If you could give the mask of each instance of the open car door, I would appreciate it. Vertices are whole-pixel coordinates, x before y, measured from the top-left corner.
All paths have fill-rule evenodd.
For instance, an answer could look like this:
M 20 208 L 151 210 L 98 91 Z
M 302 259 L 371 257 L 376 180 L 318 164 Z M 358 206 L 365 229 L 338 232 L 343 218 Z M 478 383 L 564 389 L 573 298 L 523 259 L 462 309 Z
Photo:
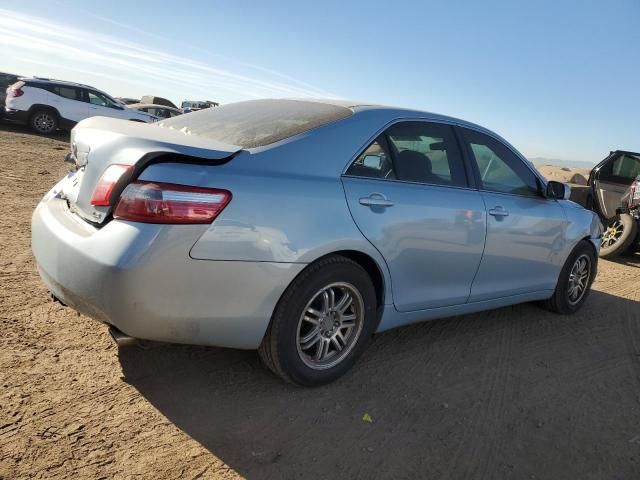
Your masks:
M 623 197 L 636 177 L 640 174 L 640 153 L 621 151 L 614 151 L 593 169 L 590 181 L 593 198 L 593 208 L 600 216 L 606 226 L 616 215 L 616 211 L 621 205 Z

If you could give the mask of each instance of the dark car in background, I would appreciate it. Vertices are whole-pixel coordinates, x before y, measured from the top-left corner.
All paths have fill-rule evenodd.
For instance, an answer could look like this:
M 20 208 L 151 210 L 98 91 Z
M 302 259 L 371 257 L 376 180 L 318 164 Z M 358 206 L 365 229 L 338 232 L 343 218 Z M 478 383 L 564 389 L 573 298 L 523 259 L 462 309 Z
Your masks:
M 598 214 L 604 226 L 604 230 L 600 253 L 600 257 L 612 257 L 626 253 L 635 253 L 640 247 L 640 239 L 638 235 L 639 226 L 640 184 L 640 153 L 618 150 L 612 152 L 592 169 L 588 181 L 589 191 L 586 197 L 585 206 Z
M 159 119 L 166 119 L 171 118 L 175 116 L 183 114 L 182 110 L 162 105 L 154 104 L 136 103 L 127 105 L 127 107 L 133 109 L 145 112 L 155 116 Z

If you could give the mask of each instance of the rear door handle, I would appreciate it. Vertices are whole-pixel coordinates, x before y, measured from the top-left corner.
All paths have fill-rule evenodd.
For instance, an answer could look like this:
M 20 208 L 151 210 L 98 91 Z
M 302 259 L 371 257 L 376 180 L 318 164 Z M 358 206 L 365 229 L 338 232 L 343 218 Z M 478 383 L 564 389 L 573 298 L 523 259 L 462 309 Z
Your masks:
M 394 203 L 386 198 L 383 194 L 379 193 L 372 193 L 367 197 L 363 197 L 358 200 L 361 205 L 373 207 L 390 207 L 394 205 Z
M 489 210 L 488 213 L 493 216 L 497 218 L 507 217 L 510 213 L 501 206 L 497 206 L 494 208 Z

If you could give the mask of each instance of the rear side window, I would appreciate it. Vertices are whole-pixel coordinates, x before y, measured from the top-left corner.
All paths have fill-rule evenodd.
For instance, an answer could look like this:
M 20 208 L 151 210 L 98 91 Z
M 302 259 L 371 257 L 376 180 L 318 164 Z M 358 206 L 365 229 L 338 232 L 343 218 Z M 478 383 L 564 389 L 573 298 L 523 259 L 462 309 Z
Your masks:
M 204 109 L 184 116 L 179 116 L 160 122 L 159 126 L 184 131 L 191 134 L 246 148 L 260 147 L 285 139 L 312 129 L 350 116 L 352 112 L 349 108 L 322 103 L 294 100 L 253 100 Z
M 77 89 L 70 87 L 58 86 L 54 86 L 52 90 L 54 94 L 65 98 L 74 100 L 78 100 L 78 93 Z
M 375 141 L 355 160 L 346 173 L 348 175 L 373 178 L 392 179 L 420 183 L 451 186 L 467 186 L 466 176 L 459 148 L 452 128 L 446 125 L 415 121 L 395 124 Z
M 346 172 L 347 175 L 371 178 L 386 179 L 396 179 L 391 156 L 386 147 L 386 139 L 382 134 L 355 160 Z
M 406 122 L 393 125 L 387 132 L 390 149 L 394 157 L 395 174 L 397 179 L 401 180 L 441 185 L 460 186 L 466 186 L 466 178 L 463 164 L 455 136 L 451 127 L 446 125 L 422 122 Z

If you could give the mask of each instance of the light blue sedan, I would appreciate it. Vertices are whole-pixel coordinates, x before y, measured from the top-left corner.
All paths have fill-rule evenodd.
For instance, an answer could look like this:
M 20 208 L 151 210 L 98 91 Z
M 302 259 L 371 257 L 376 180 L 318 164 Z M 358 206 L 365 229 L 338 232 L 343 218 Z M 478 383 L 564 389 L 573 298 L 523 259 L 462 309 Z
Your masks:
M 535 301 L 560 314 L 572 314 L 584 304 L 596 273 L 601 230 L 597 216 L 568 200 L 569 187 L 546 180 L 512 146 L 491 131 L 465 121 L 425 112 L 339 101 L 255 100 L 208 109 L 151 125 L 97 117 L 80 122 L 71 133 L 71 172 L 46 195 L 33 214 L 32 246 L 43 281 L 59 301 L 111 326 L 113 336 L 122 343 L 134 338 L 258 350 L 267 367 L 287 381 L 310 386 L 334 381 L 352 366 L 374 333 L 416 322 Z

